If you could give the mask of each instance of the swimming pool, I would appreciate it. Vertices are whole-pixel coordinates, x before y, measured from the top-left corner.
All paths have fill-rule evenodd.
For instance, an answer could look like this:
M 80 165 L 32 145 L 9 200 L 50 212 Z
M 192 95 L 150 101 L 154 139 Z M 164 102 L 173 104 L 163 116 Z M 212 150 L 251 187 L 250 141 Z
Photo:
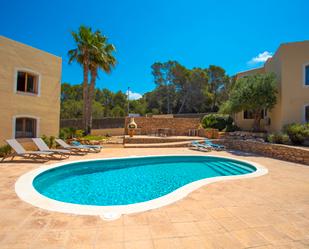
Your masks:
M 59 212 L 59 206 L 65 207 L 65 212 L 73 208 L 83 209 L 85 214 L 90 214 L 90 210 L 100 210 L 104 212 L 116 211 L 122 213 L 130 212 L 134 210 L 149 209 L 167 204 L 184 197 L 195 189 L 208 183 L 224 179 L 229 179 L 247 177 L 263 174 L 263 168 L 247 162 L 222 157 L 187 155 L 174 155 L 172 156 L 155 156 L 92 160 L 73 162 L 44 167 L 26 175 L 27 181 L 31 181 L 32 194 L 43 199 L 34 205 L 47 207 L 46 202 Z M 16 183 L 16 191 L 21 198 L 25 199 L 22 188 L 26 183 L 25 179 Z

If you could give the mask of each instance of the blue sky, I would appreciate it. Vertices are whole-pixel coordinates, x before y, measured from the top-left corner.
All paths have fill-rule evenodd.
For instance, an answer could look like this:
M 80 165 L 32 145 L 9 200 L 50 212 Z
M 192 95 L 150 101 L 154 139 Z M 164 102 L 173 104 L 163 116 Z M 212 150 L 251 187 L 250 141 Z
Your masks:
M 74 47 L 70 32 L 77 29 L 81 24 L 87 25 L 100 30 L 109 37 L 110 42 L 115 44 L 117 50 L 116 57 L 118 61 L 117 66 L 110 75 L 100 74 L 100 78 L 96 84 L 100 87 L 105 87 L 114 91 L 121 90 L 125 91 L 129 85 L 134 93 L 144 93 L 153 89 L 154 85 L 150 67 L 156 61 L 176 60 L 187 67 L 206 67 L 210 64 L 220 65 L 230 74 L 261 65 L 262 61 L 277 49 L 280 43 L 305 40 L 309 40 L 309 0 L 280 1 L 252 0 L 233 1 L 227 0 L 216 1 L 202 0 L 198 1 L 170 0 L 138 0 L 122 1 L 118 0 L 108 1 L 104 0 L 44 1 L 27 0 L 26 2 L 14 0 L 1 0 L 0 34 L 54 54 L 63 57 L 62 81 L 76 84 L 82 81 L 82 69 L 77 65 L 68 65 L 67 51 Z

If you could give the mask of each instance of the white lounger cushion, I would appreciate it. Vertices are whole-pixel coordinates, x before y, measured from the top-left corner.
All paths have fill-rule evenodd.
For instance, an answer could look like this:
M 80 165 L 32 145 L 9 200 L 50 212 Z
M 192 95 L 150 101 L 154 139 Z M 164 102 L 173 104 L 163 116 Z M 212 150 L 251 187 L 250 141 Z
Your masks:
M 32 138 L 33 141 L 39 149 L 40 151 L 44 151 L 60 153 L 69 153 L 69 151 L 64 149 L 50 149 L 46 144 L 42 138 Z
M 80 149 L 78 150 L 85 149 L 90 149 L 82 146 L 73 146 L 68 144 L 64 141 L 61 139 L 55 139 L 56 143 L 57 143 L 61 146 L 66 149 Z
M 38 154 L 36 155 L 42 154 L 49 155 L 53 153 L 51 152 L 34 151 L 26 151 L 20 143 L 15 139 L 10 139 L 6 140 L 6 141 L 18 155 L 31 154 Z

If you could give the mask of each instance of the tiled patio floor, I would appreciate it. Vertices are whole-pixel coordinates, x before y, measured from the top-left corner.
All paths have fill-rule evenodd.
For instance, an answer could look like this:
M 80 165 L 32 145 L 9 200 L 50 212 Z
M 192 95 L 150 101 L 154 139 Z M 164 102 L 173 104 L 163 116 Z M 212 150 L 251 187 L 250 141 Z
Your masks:
M 86 249 L 147 249 L 151 248 L 158 249 L 210 249 L 214 248 L 227 249 L 253 248 L 258 249 L 292 249 L 309 248 L 309 167 L 297 164 L 256 156 L 242 156 L 236 153 L 222 152 L 213 152 L 207 154 L 217 154 L 254 161 L 266 166 L 269 170 L 269 174 L 256 178 L 219 182 L 207 185 L 192 193 L 186 198 L 176 203 L 162 208 L 133 215 L 126 215 L 115 221 L 108 222 L 96 217 L 77 216 L 50 212 L 39 209 L 21 201 L 14 192 L 14 185 L 17 178 L 24 173 L 40 166 L 40 164 L 20 163 L 10 163 L 0 164 L 0 249 L 59 249 L 63 248 Z M 176 154 L 198 154 L 203 152 L 192 151 L 186 148 L 140 149 L 106 148 L 99 154 L 87 155 L 81 158 L 114 157 L 132 155 Z M 71 159 L 79 159 L 82 157 L 76 157 Z

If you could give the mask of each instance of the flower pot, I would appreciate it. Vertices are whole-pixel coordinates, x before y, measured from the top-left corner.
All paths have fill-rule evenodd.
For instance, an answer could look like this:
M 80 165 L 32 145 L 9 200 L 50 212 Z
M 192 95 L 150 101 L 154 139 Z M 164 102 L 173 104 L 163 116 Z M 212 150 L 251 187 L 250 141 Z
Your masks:
M 134 136 L 135 132 L 135 130 L 133 129 L 129 129 L 128 132 L 129 136 L 132 137 Z

